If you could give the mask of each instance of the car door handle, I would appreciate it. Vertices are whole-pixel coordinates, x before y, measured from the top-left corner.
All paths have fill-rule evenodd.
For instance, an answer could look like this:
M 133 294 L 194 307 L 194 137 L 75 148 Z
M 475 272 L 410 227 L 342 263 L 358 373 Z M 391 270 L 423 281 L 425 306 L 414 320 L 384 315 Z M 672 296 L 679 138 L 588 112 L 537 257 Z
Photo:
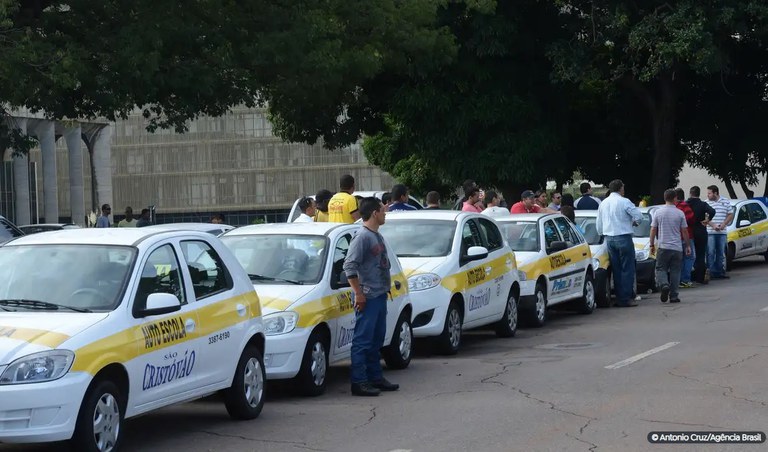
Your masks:
M 190 318 L 191 319 L 187 319 L 185 323 L 185 329 L 187 333 L 191 333 L 195 330 L 196 324 L 194 320 Z
M 490 274 L 492 271 L 492 267 L 488 266 L 490 267 L 486 267 L 485 270 L 486 274 Z
M 566 258 L 565 260 L 566 262 L 570 262 L 573 260 L 570 258 Z
M 581 254 L 583 255 L 581 256 L 586 257 L 587 255 L 587 253 L 585 252 Z
M 394 285 L 397 290 L 400 290 L 402 286 L 401 282 L 396 280 L 395 282 L 394 280 Z

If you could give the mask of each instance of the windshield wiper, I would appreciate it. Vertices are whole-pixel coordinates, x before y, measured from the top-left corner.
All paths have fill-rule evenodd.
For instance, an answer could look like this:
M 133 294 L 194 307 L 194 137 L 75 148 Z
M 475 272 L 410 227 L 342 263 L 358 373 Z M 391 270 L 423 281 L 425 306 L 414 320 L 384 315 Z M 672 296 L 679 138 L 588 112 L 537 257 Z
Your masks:
M 0 306 L 18 307 L 34 309 L 49 310 L 69 309 L 76 312 L 89 313 L 93 311 L 83 308 L 79 308 L 37 300 L 27 299 L 2 299 L 0 302 Z
M 274 281 L 277 282 L 285 282 L 297 285 L 304 285 L 304 282 L 295 280 L 281 278 L 255 274 L 248 274 L 249 278 L 252 280 Z

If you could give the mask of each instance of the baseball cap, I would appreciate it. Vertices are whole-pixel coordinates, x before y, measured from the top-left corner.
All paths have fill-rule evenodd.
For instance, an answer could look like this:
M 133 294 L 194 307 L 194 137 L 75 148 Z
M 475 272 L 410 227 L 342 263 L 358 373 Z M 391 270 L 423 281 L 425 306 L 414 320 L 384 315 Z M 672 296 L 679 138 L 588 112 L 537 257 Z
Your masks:
M 530 198 L 534 198 L 535 196 L 534 192 L 530 190 L 526 190 L 522 193 L 521 198 L 523 199 Z

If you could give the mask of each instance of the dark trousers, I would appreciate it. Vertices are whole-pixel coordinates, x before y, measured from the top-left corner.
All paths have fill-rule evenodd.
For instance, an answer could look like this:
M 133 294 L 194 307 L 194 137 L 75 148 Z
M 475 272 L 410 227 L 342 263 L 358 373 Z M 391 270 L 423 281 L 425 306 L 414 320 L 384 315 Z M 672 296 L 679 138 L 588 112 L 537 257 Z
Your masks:
M 356 321 L 351 351 L 351 383 L 357 383 L 379 381 L 383 378 L 380 360 L 380 350 L 384 343 L 386 332 L 387 304 L 387 293 L 374 297 L 367 297 L 364 309 L 356 312 Z
M 656 277 L 657 285 L 661 288 L 665 286 L 669 287 L 669 294 L 672 300 L 679 299 L 678 293 L 683 257 L 683 252 L 675 250 L 660 248 L 656 254 Z
M 606 242 L 613 272 L 613 278 L 615 291 L 617 300 L 617 304 L 625 305 L 630 303 L 634 299 L 633 287 L 636 274 L 635 250 L 631 234 L 616 236 L 606 236 Z
M 693 274 L 693 280 L 700 283 L 704 283 L 705 276 L 707 267 L 706 263 L 707 249 L 708 235 L 705 229 L 700 231 L 695 229 L 694 234 L 694 238 L 695 258 Z

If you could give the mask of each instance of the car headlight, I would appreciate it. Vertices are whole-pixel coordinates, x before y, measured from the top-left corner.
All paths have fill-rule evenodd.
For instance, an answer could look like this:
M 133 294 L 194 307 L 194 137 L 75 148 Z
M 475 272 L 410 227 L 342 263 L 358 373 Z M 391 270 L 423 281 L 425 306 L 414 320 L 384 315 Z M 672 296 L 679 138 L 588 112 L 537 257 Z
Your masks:
M 279 312 L 263 316 L 263 320 L 265 331 L 265 335 L 271 336 L 289 333 L 295 329 L 298 319 L 298 314 L 294 312 Z
M 650 250 L 648 249 L 642 249 L 644 250 L 637 251 L 636 254 L 636 261 L 642 261 L 647 260 L 650 256 Z
M 0 376 L 0 385 L 8 385 L 46 382 L 55 380 L 64 376 L 70 369 L 75 357 L 74 352 L 67 350 L 50 350 L 32 354 L 20 358 L 12 362 Z
M 600 260 L 596 258 L 593 258 L 592 261 L 593 270 L 598 270 L 596 269 L 600 268 Z
M 414 275 L 408 278 L 408 287 L 410 291 L 420 291 L 429 289 L 435 287 L 441 283 L 441 278 L 437 274 L 431 273 L 422 274 Z
M 518 278 L 519 281 L 525 281 L 527 280 L 527 276 L 526 272 L 519 270 L 517 270 Z

